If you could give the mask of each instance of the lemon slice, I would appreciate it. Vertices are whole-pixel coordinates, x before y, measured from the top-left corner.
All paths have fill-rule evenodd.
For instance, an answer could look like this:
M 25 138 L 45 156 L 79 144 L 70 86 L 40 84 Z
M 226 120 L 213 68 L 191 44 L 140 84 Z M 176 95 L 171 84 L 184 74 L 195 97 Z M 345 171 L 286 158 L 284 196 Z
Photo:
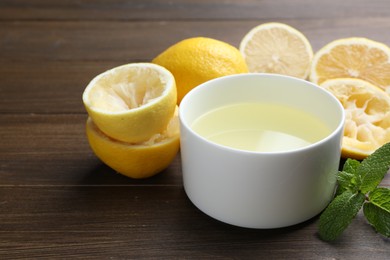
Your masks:
M 86 131 L 89 143 L 96 156 L 100 159 L 107 165 L 118 172 L 126 176 L 133 178 L 145 178 L 150 177 L 160 172 L 171 164 L 179 150 L 179 130 L 178 113 L 176 111 L 166 128 L 162 133 L 155 134 L 148 140 L 142 143 L 134 144 L 118 141 L 107 136 L 94 124 L 93 120 L 89 117 L 86 124 Z
M 176 102 L 176 89 L 175 80 L 172 74 L 166 69 L 153 63 L 133 63 L 111 69 L 95 77 L 87 86 L 83 94 L 83 101 L 86 109 L 89 115 L 101 131 L 112 138 L 125 142 L 136 143 L 142 142 L 148 140 L 153 134 L 161 132 L 167 127 L 169 121 L 172 117 L 175 110 Z
M 378 148 L 386 143 L 390 142 L 390 97 L 381 89 L 364 80 L 351 78 L 341 78 L 337 79 L 330 79 L 319 85 L 329 91 L 339 99 L 343 106 L 346 112 L 346 117 L 343 141 L 342 146 L 342 156 L 346 158 L 363 159 L 372 153 Z
M 207 81 L 215 78 L 228 75 L 248 72 L 247 66 L 244 59 L 238 49 L 227 43 L 215 39 L 203 37 L 196 37 L 183 40 L 173 45 L 154 58 L 152 62 L 163 66 L 173 73 L 176 81 L 178 97 L 177 103 L 180 104 L 181 100 L 190 90 Z
M 311 62 L 313 55 L 313 51 L 311 45 L 305 36 L 299 31 L 288 25 L 280 23 L 265 23 L 253 28 L 245 35 L 240 44 L 239 48 L 245 59 L 248 66 L 249 72 L 262 72 L 288 75 L 305 79 L 309 76 Z
M 328 44 L 318 51 L 314 56 L 311 69 L 310 80 L 315 83 L 320 84 L 328 79 L 339 78 L 359 78 L 369 82 L 376 86 L 380 87 L 388 93 L 390 93 L 390 49 L 385 44 L 364 38 L 345 38 L 336 40 Z

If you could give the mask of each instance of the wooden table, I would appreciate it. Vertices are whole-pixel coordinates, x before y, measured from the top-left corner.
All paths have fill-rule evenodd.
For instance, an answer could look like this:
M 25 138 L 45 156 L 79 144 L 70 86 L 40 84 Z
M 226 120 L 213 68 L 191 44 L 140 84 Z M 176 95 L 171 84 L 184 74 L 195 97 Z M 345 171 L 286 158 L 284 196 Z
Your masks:
M 89 81 L 96 75 L 112 67 L 133 62 L 148 61 L 172 44 L 182 39 L 195 36 L 208 36 L 238 46 L 241 39 L 251 28 L 263 22 L 276 21 L 287 23 L 299 29 L 308 37 L 315 51 L 334 39 L 353 36 L 362 36 L 390 44 L 390 2 L 386 0 L 334 0 L 320 1 L 298 0 L 185 1 L 121 0 L 106 1 L 90 0 L 1 0 L 0 5 L 0 259 L 37 258 L 75 258 L 132 259 L 136 258 L 181 259 L 390 259 L 390 240 L 376 234 L 360 213 L 338 241 L 326 244 L 317 237 L 318 216 L 297 226 L 272 230 L 254 230 L 235 227 L 217 221 L 200 212 L 187 198 L 182 186 L 180 154 L 168 168 L 152 179 L 134 180 L 121 176 L 100 162 L 91 151 L 86 139 L 84 127 L 87 116 L 81 100 L 82 92 Z M 386 176 L 381 185 L 390 187 L 390 176 Z

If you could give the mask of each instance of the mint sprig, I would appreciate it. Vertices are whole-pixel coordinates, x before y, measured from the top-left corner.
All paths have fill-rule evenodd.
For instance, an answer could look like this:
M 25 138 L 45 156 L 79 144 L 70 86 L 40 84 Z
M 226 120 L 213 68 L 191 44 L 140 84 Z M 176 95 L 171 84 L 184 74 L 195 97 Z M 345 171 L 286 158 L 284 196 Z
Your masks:
M 347 159 L 342 169 L 337 176 L 338 186 L 335 197 L 321 215 L 319 221 L 319 234 L 322 239 L 326 241 L 332 241 L 338 238 L 351 222 L 363 206 L 363 213 L 367 220 L 374 228 L 377 232 L 387 237 L 390 237 L 390 189 L 386 188 L 377 187 L 389 170 L 390 166 L 390 142 L 381 147 L 361 162 L 351 159 Z

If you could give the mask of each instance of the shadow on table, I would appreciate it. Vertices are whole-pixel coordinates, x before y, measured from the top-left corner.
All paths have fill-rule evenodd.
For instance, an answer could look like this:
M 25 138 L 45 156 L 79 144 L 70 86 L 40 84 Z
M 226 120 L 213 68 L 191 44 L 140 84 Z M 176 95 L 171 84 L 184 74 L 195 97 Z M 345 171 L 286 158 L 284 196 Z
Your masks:
M 154 185 L 158 184 L 163 185 L 182 185 L 181 172 L 181 167 L 178 162 L 180 159 L 178 155 L 172 163 L 172 164 L 162 171 L 151 177 L 143 179 L 134 179 L 123 175 L 117 172 L 98 160 L 94 161 L 91 165 L 88 171 L 84 173 L 80 180 L 80 185 L 138 185 Z

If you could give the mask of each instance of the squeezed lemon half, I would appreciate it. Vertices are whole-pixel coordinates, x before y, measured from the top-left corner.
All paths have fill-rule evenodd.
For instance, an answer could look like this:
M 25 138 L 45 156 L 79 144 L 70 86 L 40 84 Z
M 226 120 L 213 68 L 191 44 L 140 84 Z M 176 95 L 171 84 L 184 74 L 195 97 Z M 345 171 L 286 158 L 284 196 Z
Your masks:
M 364 80 L 351 78 L 339 78 L 337 79 L 331 79 L 326 81 L 321 84 L 322 87 L 329 91 L 339 99 L 345 110 L 346 116 L 343 141 L 342 144 L 342 156 L 346 158 L 363 159 L 372 153 L 381 146 L 390 141 L 390 97 L 381 89 Z
M 88 85 L 83 94 L 83 101 L 86 109 L 89 115 L 100 130 L 107 135 L 117 140 L 132 143 L 137 143 L 145 141 L 155 134 L 164 131 L 174 114 L 177 97 L 175 81 L 174 77 L 168 70 L 161 66 L 150 63 L 133 63 L 114 68 L 103 73 L 95 77 Z
M 165 131 L 161 133 L 153 135 L 150 139 L 142 143 L 136 144 L 130 144 L 113 139 L 104 134 L 93 122 L 89 117 L 86 124 L 86 131 L 89 143 L 96 156 L 100 159 L 107 165 L 118 172 L 126 176 L 137 179 L 150 177 L 160 172 L 169 166 L 178 153 L 180 140 L 178 116 L 176 111 L 174 116 L 170 121 Z

